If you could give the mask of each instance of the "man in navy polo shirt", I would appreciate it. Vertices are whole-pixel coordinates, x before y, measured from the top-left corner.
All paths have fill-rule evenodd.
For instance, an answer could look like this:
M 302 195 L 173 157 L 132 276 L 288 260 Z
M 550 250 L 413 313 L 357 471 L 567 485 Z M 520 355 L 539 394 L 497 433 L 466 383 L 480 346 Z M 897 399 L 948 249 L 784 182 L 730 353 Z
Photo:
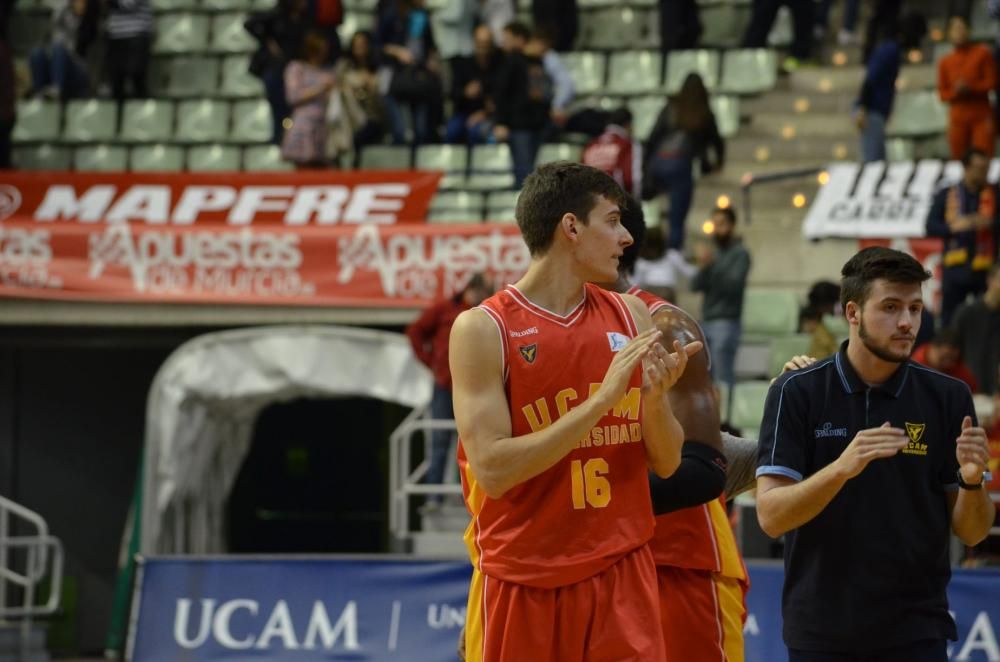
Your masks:
M 958 638 L 948 607 L 945 588 L 950 578 L 949 530 L 970 546 L 986 538 L 995 510 L 983 486 L 989 456 L 985 431 L 976 425 L 971 394 L 964 383 L 909 361 L 923 306 L 920 286 L 929 276 L 915 259 L 901 252 L 875 246 L 859 252 L 843 267 L 841 300 L 850 328 L 849 339 L 833 357 L 783 375 L 770 387 L 760 436 L 757 508 L 761 528 L 774 538 L 786 534 L 783 602 L 784 636 L 791 662 L 946 662 L 946 641 Z

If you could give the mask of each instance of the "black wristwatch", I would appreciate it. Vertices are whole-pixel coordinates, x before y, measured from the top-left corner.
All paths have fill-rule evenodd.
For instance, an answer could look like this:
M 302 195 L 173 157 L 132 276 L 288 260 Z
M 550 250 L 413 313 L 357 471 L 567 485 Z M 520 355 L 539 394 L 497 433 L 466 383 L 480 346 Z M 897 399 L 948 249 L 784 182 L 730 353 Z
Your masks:
M 981 481 L 976 484 L 969 484 L 964 482 L 960 469 L 956 474 L 957 476 L 958 484 L 959 488 L 967 490 L 981 490 L 990 479 L 989 472 L 984 471 L 981 475 Z

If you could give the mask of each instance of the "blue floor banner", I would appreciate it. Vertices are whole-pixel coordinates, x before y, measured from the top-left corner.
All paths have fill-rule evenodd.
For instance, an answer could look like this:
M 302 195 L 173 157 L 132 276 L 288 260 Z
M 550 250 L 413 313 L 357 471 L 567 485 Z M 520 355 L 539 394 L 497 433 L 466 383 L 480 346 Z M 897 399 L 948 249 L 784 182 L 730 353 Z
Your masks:
M 467 562 L 418 560 L 405 557 L 342 558 L 164 557 L 142 559 L 133 606 L 128 658 L 137 662 L 239 660 L 243 661 L 348 660 L 379 662 L 444 662 L 457 659 L 456 642 L 464 621 L 470 568 Z M 950 606 L 958 624 L 959 640 L 952 645 L 950 659 L 959 662 L 1000 662 L 997 628 L 1000 624 L 1000 571 L 992 570 L 956 570 L 949 589 Z M 778 564 L 748 564 L 753 585 L 747 599 L 748 617 L 745 626 L 746 662 L 783 662 L 788 659 L 781 638 L 780 605 L 782 570 Z

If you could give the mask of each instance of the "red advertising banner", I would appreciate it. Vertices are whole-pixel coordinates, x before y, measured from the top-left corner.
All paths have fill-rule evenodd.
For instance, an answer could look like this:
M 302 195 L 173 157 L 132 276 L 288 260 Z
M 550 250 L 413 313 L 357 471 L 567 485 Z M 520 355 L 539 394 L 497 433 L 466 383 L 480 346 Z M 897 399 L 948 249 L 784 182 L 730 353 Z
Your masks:
M 931 278 L 927 283 L 925 292 L 932 311 L 936 314 L 940 311 L 941 285 L 941 257 L 943 246 L 941 238 L 897 238 L 895 239 L 865 239 L 859 240 L 859 249 L 874 246 L 889 247 L 906 253 L 913 256 L 917 260 L 931 273 Z

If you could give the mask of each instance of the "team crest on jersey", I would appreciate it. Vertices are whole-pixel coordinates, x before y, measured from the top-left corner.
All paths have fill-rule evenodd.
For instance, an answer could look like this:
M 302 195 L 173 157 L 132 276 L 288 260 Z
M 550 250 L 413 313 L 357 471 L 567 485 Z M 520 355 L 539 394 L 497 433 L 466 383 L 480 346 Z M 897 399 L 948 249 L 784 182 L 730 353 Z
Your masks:
M 912 455 L 927 455 L 928 444 L 921 442 L 927 424 L 919 423 L 921 424 L 906 422 L 905 425 L 906 431 L 910 441 L 904 449 L 902 449 L 902 453 Z
M 612 352 L 617 352 L 624 348 L 629 339 L 626 335 L 616 332 L 607 332 L 610 348 Z
M 519 351 L 523 359 L 529 363 L 533 363 L 537 355 L 537 344 L 533 344 L 525 346 L 520 346 Z

